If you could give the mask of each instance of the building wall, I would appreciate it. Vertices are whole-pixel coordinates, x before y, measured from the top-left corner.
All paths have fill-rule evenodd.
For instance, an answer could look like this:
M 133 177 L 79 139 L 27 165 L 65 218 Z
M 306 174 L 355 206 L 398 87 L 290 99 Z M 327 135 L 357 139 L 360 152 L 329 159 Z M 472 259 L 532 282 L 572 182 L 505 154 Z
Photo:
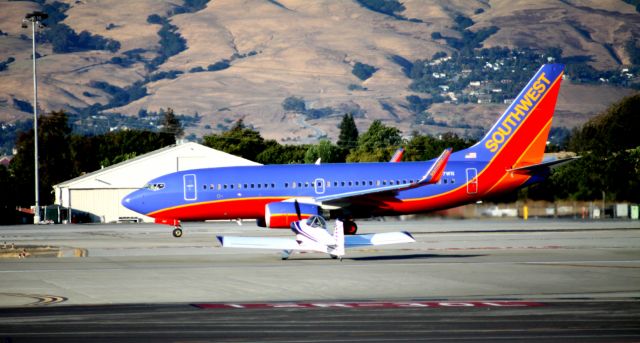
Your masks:
M 126 189 L 73 189 L 69 190 L 71 207 L 74 210 L 78 210 L 92 214 L 93 221 L 108 223 L 117 221 L 121 217 L 136 217 L 141 219 L 146 222 L 153 222 L 153 218 L 141 215 L 130 210 L 121 205 L 121 200 L 134 189 L 128 188 Z

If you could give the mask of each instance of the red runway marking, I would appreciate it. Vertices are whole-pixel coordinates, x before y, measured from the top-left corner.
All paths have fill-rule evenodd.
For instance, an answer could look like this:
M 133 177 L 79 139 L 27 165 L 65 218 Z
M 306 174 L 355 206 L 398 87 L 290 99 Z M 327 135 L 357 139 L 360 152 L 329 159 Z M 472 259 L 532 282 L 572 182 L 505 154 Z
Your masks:
M 203 309 L 264 309 L 287 308 L 387 308 L 443 308 L 466 307 L 470 308 L 485 307 L 533 307 L 544 306 L 544 303 L 524 301 L 417 301 L 413 302 L 321 302 L 299 303 L 295 302 L 285 303 L 209 303 L 191 304 L 194 306 Z

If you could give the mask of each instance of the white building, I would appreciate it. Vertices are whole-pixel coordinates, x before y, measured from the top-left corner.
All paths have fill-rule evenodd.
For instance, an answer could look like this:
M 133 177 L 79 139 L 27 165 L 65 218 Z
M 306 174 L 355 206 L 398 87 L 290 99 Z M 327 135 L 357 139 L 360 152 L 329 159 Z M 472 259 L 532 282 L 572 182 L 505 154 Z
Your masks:
M 154 218 L 146 217 L 127 209 L 120 204 L 123 197 L 134 190 L 142 187 L 151 179 L 173 172 L 192 169 L 216 167 L 248 165 L 260 165 L 254 162 L 194 143 L 178 144 L 154 151 L 106 168 L 54 185 L 55 195 L 55 203 L 67 208 L 88 213 L 94 221 L 105 222 L 114 222 L 122 218 L 133 217 L 148 222 L 152 222 Z

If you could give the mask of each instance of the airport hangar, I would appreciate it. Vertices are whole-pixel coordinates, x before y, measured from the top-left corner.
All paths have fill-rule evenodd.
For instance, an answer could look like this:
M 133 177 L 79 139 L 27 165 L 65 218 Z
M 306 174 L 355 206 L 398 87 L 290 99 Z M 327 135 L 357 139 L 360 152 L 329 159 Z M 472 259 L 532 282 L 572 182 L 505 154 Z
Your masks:
M 122 198 L 129 193 L 144 186 L 151 179 L 173 172 L 193 169 L 230 166 L 259 165 L 258 163 L 232 155 L 192 142 L 169 146 L 61 183 L 53 186 L 55 193 L 55 204 L 71 210 L 83 212 L 89 215 L 93 222 L 114 222 L 126 220 L 138 220 L 146 222 L 153 222 L 153 218 L 141 215 L 130 210 L 121 205 Z

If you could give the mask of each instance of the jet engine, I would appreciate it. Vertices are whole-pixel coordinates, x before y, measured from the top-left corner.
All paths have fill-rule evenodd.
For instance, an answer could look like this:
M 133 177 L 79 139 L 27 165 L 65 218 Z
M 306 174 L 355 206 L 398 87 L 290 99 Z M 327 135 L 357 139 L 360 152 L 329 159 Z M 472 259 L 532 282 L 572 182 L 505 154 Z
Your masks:
M 291 223 L 302 219 L 306 219 L 314 215 L 321 215 L 321 210 L 317 205 L 300 203 L 298 204 L 300 213 L 298 214 L 296 210 L 296 202 L 273 202 L 275 203 L 270 203 L 265 206 L 265 214 L 264 223 L 260 220 L 258 221 L 258 225 L 270 228 L 290 228 Z

